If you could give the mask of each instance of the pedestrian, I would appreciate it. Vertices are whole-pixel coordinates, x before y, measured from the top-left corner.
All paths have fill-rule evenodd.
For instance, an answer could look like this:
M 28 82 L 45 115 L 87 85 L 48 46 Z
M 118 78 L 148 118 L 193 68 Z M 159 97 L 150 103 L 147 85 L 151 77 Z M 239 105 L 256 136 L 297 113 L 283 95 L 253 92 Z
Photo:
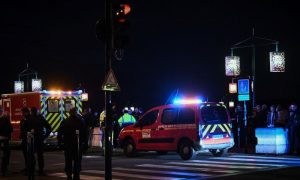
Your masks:
M 120 129 L 121 129 L 129 125 L 131 125 L 135 123 L 136 121 L 135 117 L 129 114 L 127 109 L 124 109 L 124 113 L 123 116 L 122 116 L 118 119 L 118 123 L 120 127 Z
M 104 138 L 105 130 L 105 124 L 106 112 L 104 109 L 100 114 L 99 118 L 100 130 L 102 135 L 101 136 L 101 148 L 104 149 L 104 144 L 105 136 Z
M 288 112 L 280 103 L 278 106 L 277 104 L 276 110 L 277 114 L 277 118 L 275 122 L 275 126 L 278 127 L 286 127 L 286 126 L 288 119 Z
M 120 113 L 116 103 L 114 103 L 113 102 L 111 111 L 112 117 L 111 115 L 112 119 L 112 127 L 113 133 L 112 131 L 113 143 L 113 147 L 116 148 L 118 147 L 118 138 L 120 130 L 120 127 L 118 121 L 119 116 L 120 118 Z
M 44 155 L 43 157 L 44 149 L 44 140 L 48 137 L 51 132 L 51 127 L 50 125 L 42 115 L 40 115 L 36 107 L 32 107 L 31 110 L 31 117 L 29 125 L 31 127 L 27 130 L 29 131 L 30 129 L 34 129 L 34 151 L 37 155 L 39 170 L 39 174 L 40 176 L 45 175 L 44 168 Z
M 10 159 L 10 152 L 9 141 L 11 138 L 11 134 L 13 130 L 13 128 L 10 121 L 9 115 L 7 112 L 3 112 L 3 111 L 0 107 L 0 149 L 3 152 L 2 157 L 1 170 L 2 176 L 6 176 Z
M 267 117 L 267 121 L 268 127 L 274 127 L 275 125 L 275 123 L 277 120 L 276 106 L 275 105 L 271 105 L 270 107 L 270 111 L 268 113 Z
M 133 112 L 132 113 L 132 114 L 135 118 L 137 120 L 140 118 L 141 114 L 141 112 L 139 108 L 137 107 L 135 107 Z
M 288 119 L 289 136 L 290 152 L 288 153 L 292 154 L 296 153 L 296 154 L 300 155 L 300 113 L 298 109 L 298 107 L 296 103 L 292 103 L 290 106 L 289 118 Z
M 93 120 L 94 122 L 93 115 L 91 109 L 92 108 L 87 108 L 85 109 L 84 110 L 82 116 L 85 122 L 87 130 L 87 137 L 88 147 L 91 147 L 92 143 L 93 131 L 94 127 L 94 123 Z
M 21 171 L 26 174 L 27 174 L 27 164 L 28 166 L 27 157 L 27 132 L 28 130 L 27 126 L 27 122 L 30 121 L 30 111 L 27 107 L 24 107 L 21 109 L 22 113 L 22 118 L 20 122 L 20 134 L 19 138 L 21 139 L 21 147 L 24 159 L 25 164 L 25 168 Z
M 58 146 L 62 148 L 63 148 L 64 152 L 65 160 L 65 171 L 68 180 L 79 180 L 80 178 L 81 164 L 82 157 L 82 153 L 87 150 L 88 145 L 87 144 L 87 132 L 86 125 L 84 121 L 77 113 L 76 108 L 71 108 L 70 111 L 70 116 L 66 119 L 62 121 L 60 126 L 58 130 L 58 136 L 57 134 L 58 142 Z

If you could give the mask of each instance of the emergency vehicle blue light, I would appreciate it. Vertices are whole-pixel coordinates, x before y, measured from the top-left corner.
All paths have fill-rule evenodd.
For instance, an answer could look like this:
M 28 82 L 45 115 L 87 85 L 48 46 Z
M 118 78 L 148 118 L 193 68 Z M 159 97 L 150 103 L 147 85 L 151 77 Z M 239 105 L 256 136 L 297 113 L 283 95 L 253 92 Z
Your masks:
M 200 99 L 174 99 L 173 102 L 173 104 L 198 104 L 202 103 L 202 100 Z

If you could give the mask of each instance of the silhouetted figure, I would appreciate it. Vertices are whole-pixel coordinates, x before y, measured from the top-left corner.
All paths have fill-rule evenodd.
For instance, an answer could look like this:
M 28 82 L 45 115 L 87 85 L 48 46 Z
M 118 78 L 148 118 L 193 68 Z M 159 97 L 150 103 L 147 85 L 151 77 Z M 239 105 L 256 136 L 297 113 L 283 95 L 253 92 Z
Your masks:
M 82 156 L 82 152 L 86 150 L 88 146 L 87 145 L 87 131 L 86 126 L 84 121 L 77 113 L 75 108 L 70 109 L 70 115 L 67 119 L 63 120 L 58 131 L 58 145 L 64 149 L 65 161 L 65 172 L 67 176 L 68 180 L 79 180 L 80 178 L 81 164 Z
M 0 146 L 3 153 L 2 156 L 1 170 L 2 176 L 6 176 L 7 170 L 9 164 L 10 158 L 10 152 L 9 141 L 11 138 L 11 134 L 13 130 L 9 117 L 8 113 L 7 112 L 3 112 L 1 108 L 0 109 Z

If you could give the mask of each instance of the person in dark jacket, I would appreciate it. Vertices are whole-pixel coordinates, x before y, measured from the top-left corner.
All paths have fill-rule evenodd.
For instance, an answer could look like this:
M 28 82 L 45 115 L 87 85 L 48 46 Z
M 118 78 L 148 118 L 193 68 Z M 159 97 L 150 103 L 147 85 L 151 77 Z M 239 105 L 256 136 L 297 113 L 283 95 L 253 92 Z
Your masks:
M 25 174 L 27 171 L 27 139 L 27 133 L 28 129 L 27 127 L 27 123 L 30 119 L 30 111 L 27 107 L 23 107 L 21 111 L 22 111 L 22 118 L 20 122 L 20 134 L 19 138 L 21 139 L 21 147 L 25 163 L 25 167 L 23 171 Z
M 298 107 L 296 103 L 292 103 L 290 106 L 289 118 L 288 119 L 289 136 L 290 152 L 288 153 L 292 154 L 297 153 L 295 154 L 300 155 L 300 113 L 298 109 Z
M 65 159 L 65 172 L 67 176 L 68 180 L 71 180 L 73 174 L 73 180 L 79 180 L 80 178 L 81 164 L 82 155 L 82 151 L 85 151 L 87 148 L 87 131 L 86 126 L 84 121 L 77 113 L 75 108 L 71 108 L 73 109 L 70 109 L 70 116 L 62 122 L 58 130 L 58 143 L 59 147 L 63 147 L 64 151 Z
M 30 125 L 33 130 L 34 128 L 34 149 L 37 155 L 39 170 L 39 175 L 44 175 L 44 158 L 43 154 L 44 150 L 43 151 L 44 144 L 44 140 L 48 137 L 51 132 L 51 126 L 42 115 L 39 114 L 37 109 L 36 107 L 32 107 L 31 110 L 31 118 L 32 124 Z
M 13 130 L 9 117 L 8 113 L 6 112 L 2 112 L 2 109 L 0 109 L 0 145 L 2 152 L 3 150 L 2 159 L 1 168 L 2 176 L 5 176 L 7 172 L 8 164 L 9 166 L 10 154 L 9 141 L 11 137 L 11 134 Z

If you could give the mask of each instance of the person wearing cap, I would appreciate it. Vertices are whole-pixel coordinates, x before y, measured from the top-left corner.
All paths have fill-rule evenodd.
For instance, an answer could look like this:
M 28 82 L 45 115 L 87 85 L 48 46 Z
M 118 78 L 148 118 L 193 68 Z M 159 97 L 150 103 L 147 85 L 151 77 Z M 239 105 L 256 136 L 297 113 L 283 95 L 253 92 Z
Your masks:
M 7 112 L 3 112 L 3 111 L 0 107 L 0 145 L 2 144 L 1 149 L 3 152 L 2 158 L 1 169 L 2 176 L 6 176 L 8 165 L 9 165 L 10 155 L 9 141 L 11 137 L 11 134 L 13 130 L 9 117 L 8 113 Z

